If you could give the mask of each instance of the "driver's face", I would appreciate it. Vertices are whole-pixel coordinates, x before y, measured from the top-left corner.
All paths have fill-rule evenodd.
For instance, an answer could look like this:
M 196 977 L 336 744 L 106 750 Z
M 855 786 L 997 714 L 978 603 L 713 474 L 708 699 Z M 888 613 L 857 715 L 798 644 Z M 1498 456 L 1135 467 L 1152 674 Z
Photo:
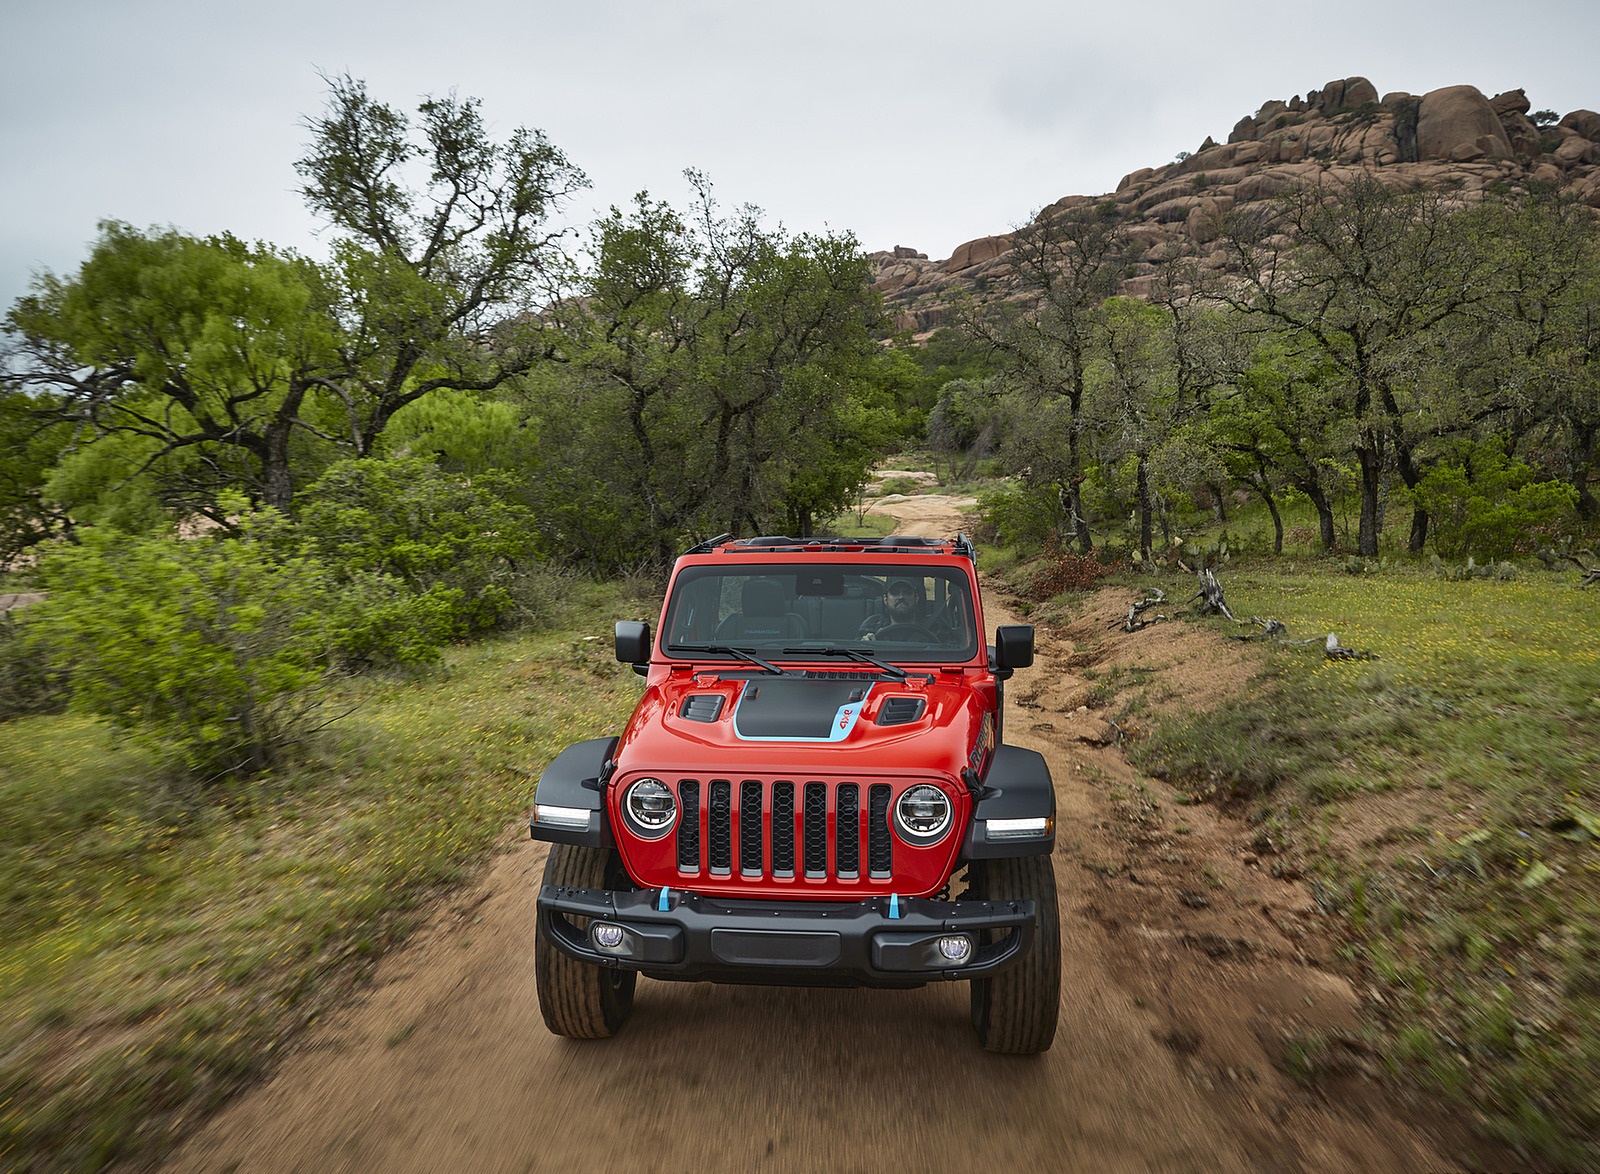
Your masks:
M 889 587 L 884 597 L 885 609 L 888 616 L 897 622 L 907 622 L 916 615 L 917 605 L 917 595 L 914 589 L 905 584 L 894 584 Z

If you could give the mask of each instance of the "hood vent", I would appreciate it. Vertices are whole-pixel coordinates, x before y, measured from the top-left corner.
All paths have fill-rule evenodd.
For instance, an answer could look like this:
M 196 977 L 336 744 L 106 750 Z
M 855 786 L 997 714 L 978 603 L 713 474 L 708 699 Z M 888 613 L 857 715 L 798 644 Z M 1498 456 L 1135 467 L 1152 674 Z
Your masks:
M 925 698 L 908 696 L 887 697 L 879 713 L 875 723 L 880 726 L 888 726 L 906 724 L 916 721 L 923 715 L 926 705 Z
M 706 723 L 715 722 L 719 717 L 726 698 L 721 694 L 696 694 L 684 699 L 680 709 L 680 716 L 687 720 Z

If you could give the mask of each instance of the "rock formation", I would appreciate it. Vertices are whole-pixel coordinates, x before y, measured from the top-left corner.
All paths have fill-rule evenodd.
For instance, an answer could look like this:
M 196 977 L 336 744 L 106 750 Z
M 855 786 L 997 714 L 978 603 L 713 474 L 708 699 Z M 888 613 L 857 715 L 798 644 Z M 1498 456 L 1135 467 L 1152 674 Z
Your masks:
M 1592 206 L 1600 209 L 1600 113 L 1575 109 L 1550 126 L 1529 116 L 1530 102 L 1521 88 L 1488 98 L 1471 85 L 1445 87 L 1420 96 L 1398 91 L 1381 96 L 1368 78 L 1349 77 L 1285 101 L 1270 101 L 1235 125 L 1224 145 L 1207 138 L 1195 152 L 1165 166 L 1142 168 L 1124 177 L 1112 194 L 1064 197 L 1040 211 L 1041 219 L 1083 204 L 1115 201 L 1141 251 L 1120 291 L 1135 296 L 1148 293 L 1160 262 L 1183 251 L 1198 251 L 1206 265 L 1223 265 L 1221 250 L 1213 250 L 1224 215 L 1237 204 L 1266 199 L 1294 185 L 1325 178 L 1348 179 L 1364 172 L 1401 187 L 1450 187 L 1469 200 L 1491 186 L 1516 188 L 1531 181 L 1567 187 Z M 984 288 L 1011 280 L 1011 233 L 980 237 L 958 246 L 948 259 L 934 261 L 908 247 L 875 253 L 876 282 L 901 329 L 923 335 L 945 324 L 949 297 L 955 288 Z

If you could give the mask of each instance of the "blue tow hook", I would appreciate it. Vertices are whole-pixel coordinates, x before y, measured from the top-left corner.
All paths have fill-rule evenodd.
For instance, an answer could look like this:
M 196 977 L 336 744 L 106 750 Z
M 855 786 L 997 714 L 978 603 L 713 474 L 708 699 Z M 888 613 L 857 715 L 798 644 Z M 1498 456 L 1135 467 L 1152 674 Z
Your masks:
M 668 900 L 669 890 L 668 886 L 663 886 L 659 894 L 657 907 L 658 911 L 664 912 L 669 910 L 669 904 Z
M 892 893 L 889 908 L 888 918 L 892 919 L 900 919 L 901 917 L 897 893 Z

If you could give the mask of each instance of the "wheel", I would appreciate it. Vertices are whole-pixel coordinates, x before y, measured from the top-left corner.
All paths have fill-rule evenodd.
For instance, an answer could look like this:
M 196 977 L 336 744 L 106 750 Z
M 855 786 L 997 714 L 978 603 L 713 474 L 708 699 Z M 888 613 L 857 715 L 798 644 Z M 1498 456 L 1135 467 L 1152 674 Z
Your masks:
M 563 1037 L 593 1039 L 610 1037 L 620 1029 L 631 1011 L 637 979 L 636 972 L 582 962 L 561 951 L 546 933 L 543 917 L 538 918 L 535 940 L 535 973 L 538 998 L 545 1023 L 551 1032 Z M 551 846 L 544 874 L 544 884 L 580 888 L 620 888 L 628 885 L 617 855 L 598 849 L 558 843 Z M 573 919 L 586 925 L 588 919 Z
M 972 862 L 969 868 L 968 897 L 987 900 L 1033 900 L 1038 916 L 1030 952 L 1008 969 L 989 977 L 970 981 L 972 1023 L 984 1048 L 997 1053 L 1030 1054 L 1047 1051 L 1053 1042 L 1058 1018 L 1060 978 L 1060 933 L 1054 874 L 1049 855 Z

